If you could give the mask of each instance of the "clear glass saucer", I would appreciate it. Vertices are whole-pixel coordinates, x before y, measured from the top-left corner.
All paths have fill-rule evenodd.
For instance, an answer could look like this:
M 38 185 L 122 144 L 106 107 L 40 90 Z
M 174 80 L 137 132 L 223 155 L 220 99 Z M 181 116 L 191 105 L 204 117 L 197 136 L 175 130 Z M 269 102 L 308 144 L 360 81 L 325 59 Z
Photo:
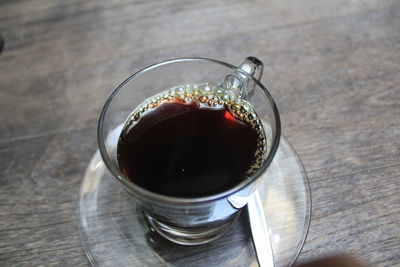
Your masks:
M 80 220 L 79 229 L 82 242 L 89 260 L 93 266 L 201 266 L 258 266 L 251 235 L 247 210 L 243 211 L 230 230 L 219 239 L 209 244 L 191 247 L 174 244 L 149 230 L 133 200 L 129 198 L 115 179 L 111 177 L 104 164 L 98 151 L 92 157 L 82 181 L 80 192 L 79 214 Z M 280 144 L 274 159 L 268 169 L 264 174 L 259 190 L 263 203 L 265 215 L 268 223 L 273 252 L 276 266 L 289 266 L 293 264 L 302 249 L 308 230 L 310 221 L 311 205 L 310 191 L 306 173 L 298 156 L 295 151 L 285 139 L 281 138 Z

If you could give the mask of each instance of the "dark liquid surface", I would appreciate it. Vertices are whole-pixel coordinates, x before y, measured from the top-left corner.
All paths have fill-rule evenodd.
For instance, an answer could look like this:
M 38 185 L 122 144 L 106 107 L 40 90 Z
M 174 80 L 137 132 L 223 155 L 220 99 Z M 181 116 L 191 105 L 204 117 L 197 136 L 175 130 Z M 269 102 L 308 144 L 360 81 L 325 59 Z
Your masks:
M 255 160 L 255 155 L 259 138 L 257 131 L 245 122 L 237 119 L 224 107 L 217 109 L 201 108 L 194 103 L 167 102 L 144 114 L 134 126 L 125 128 L 121 135 L 117 149 L 119 166 L 124 174 L 134 183 L 148 190 L 161 194 L 178 197 L 196 197 L 205 196 L 221 192 L 233 187 L 242 181 L 250 167 Z

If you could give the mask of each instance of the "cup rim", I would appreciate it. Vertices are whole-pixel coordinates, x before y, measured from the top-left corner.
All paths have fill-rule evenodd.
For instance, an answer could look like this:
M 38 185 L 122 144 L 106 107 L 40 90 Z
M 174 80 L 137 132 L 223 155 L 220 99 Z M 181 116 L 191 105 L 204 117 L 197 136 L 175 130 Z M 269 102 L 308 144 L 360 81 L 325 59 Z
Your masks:
M 204 203 L 213 201 L 227 197 L 239 191 L 253 182 L 268 168 L 274 157 L 278 148 L 281 134 L 281 124 L 279 112 L 274 100 L 266 87 L 260 82 L 252 76 L 242 71 L 237 67 L 228 63 L 214 59 L 198 57 L 185 57 L 172 59 L 153 64 L 136 72 L 130 76 L 117 87 L 111 94 L 104 105 L 99 118 L 97 130 L 97 140 L 100 154 L 105 165 L 114 178 L 119 182 L 130 192 L 144 200 L 156 201 L 173 204 L 182 204 L 186 205 Z M 249 178 L 244 180 L 231 189 L 212 195 L 200 197 L 192 198 L 174 197 L 153 192 L 139 186 L 128 180 L 116 166 L 112 162 L 108 155 L 105 143 L 105 139 L 103 133 L 104 120 L 108 109 L 112 101 L 125 86 L 129 82 L 143 74 L 153 69 L 166 65 L 186 61 L 198 61 L 209 62 L 225 66 L 235 71 L 239 71 L 246 75 L 256 83 L 260 87 L 267 97 L 270 103 L 274 113 L 276 134 L 273 138 L 270 153 L 262 166 L 253 174 Z

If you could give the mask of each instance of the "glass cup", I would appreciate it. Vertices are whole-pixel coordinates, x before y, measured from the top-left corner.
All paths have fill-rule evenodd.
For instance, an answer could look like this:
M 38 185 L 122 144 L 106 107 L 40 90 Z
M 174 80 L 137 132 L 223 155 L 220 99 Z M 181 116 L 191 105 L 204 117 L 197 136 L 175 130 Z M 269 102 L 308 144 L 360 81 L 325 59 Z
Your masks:
M 183 58 L 170 60 L 150 66 L 134 74 L 124 81 L 111 95 L 107 101 L 101 113 L 98 126 L 98 143 L 101 156 L 107 168 L 112 175 L 135 202 L 150 229 L 173 242 L 184 245 L 195 245 L 204 244 L 214 240 L 224 234 L 246 204 L 251 194 L 257 189 L 261 175 L 265 172 L 272 160 L 278 147 L 280 136 L 280 121 L 279 114 L 273 99 L 268 91 L 259 81 L 261 77 L 263 68 L 262 62 L 253 57 L 249 57 L 238 67 L 217 60 L 202 58 Z M 261 167 L 249 177 L 228 190 L 217 194 L 193 198 L 173 197 L 152 192 L 133 183 L 122 173 L 118 165 L 117 156 L 117 143 L 123 127 L 133 110 L 147 99 L 161 92 L 177 86 L 183 86 L 189 84 L 218 86 L 227 93 L 232 94 L 249 102 L 260 119 L 265 131 L 266 140 L 264 149 L 265 153 Z

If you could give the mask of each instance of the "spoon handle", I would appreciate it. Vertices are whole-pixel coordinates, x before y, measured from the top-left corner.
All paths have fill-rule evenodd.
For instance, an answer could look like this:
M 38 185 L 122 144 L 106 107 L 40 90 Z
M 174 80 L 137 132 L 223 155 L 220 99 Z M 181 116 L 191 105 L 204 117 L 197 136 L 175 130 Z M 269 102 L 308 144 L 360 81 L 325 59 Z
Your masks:
M 258 189 L 252 195 L 247 205 L 248 210 L 251 229 L 253 241 L 258 262 L 261 267 L 275 267 L 274 259 L 268 225 L 266 220 L 262 203 Z

